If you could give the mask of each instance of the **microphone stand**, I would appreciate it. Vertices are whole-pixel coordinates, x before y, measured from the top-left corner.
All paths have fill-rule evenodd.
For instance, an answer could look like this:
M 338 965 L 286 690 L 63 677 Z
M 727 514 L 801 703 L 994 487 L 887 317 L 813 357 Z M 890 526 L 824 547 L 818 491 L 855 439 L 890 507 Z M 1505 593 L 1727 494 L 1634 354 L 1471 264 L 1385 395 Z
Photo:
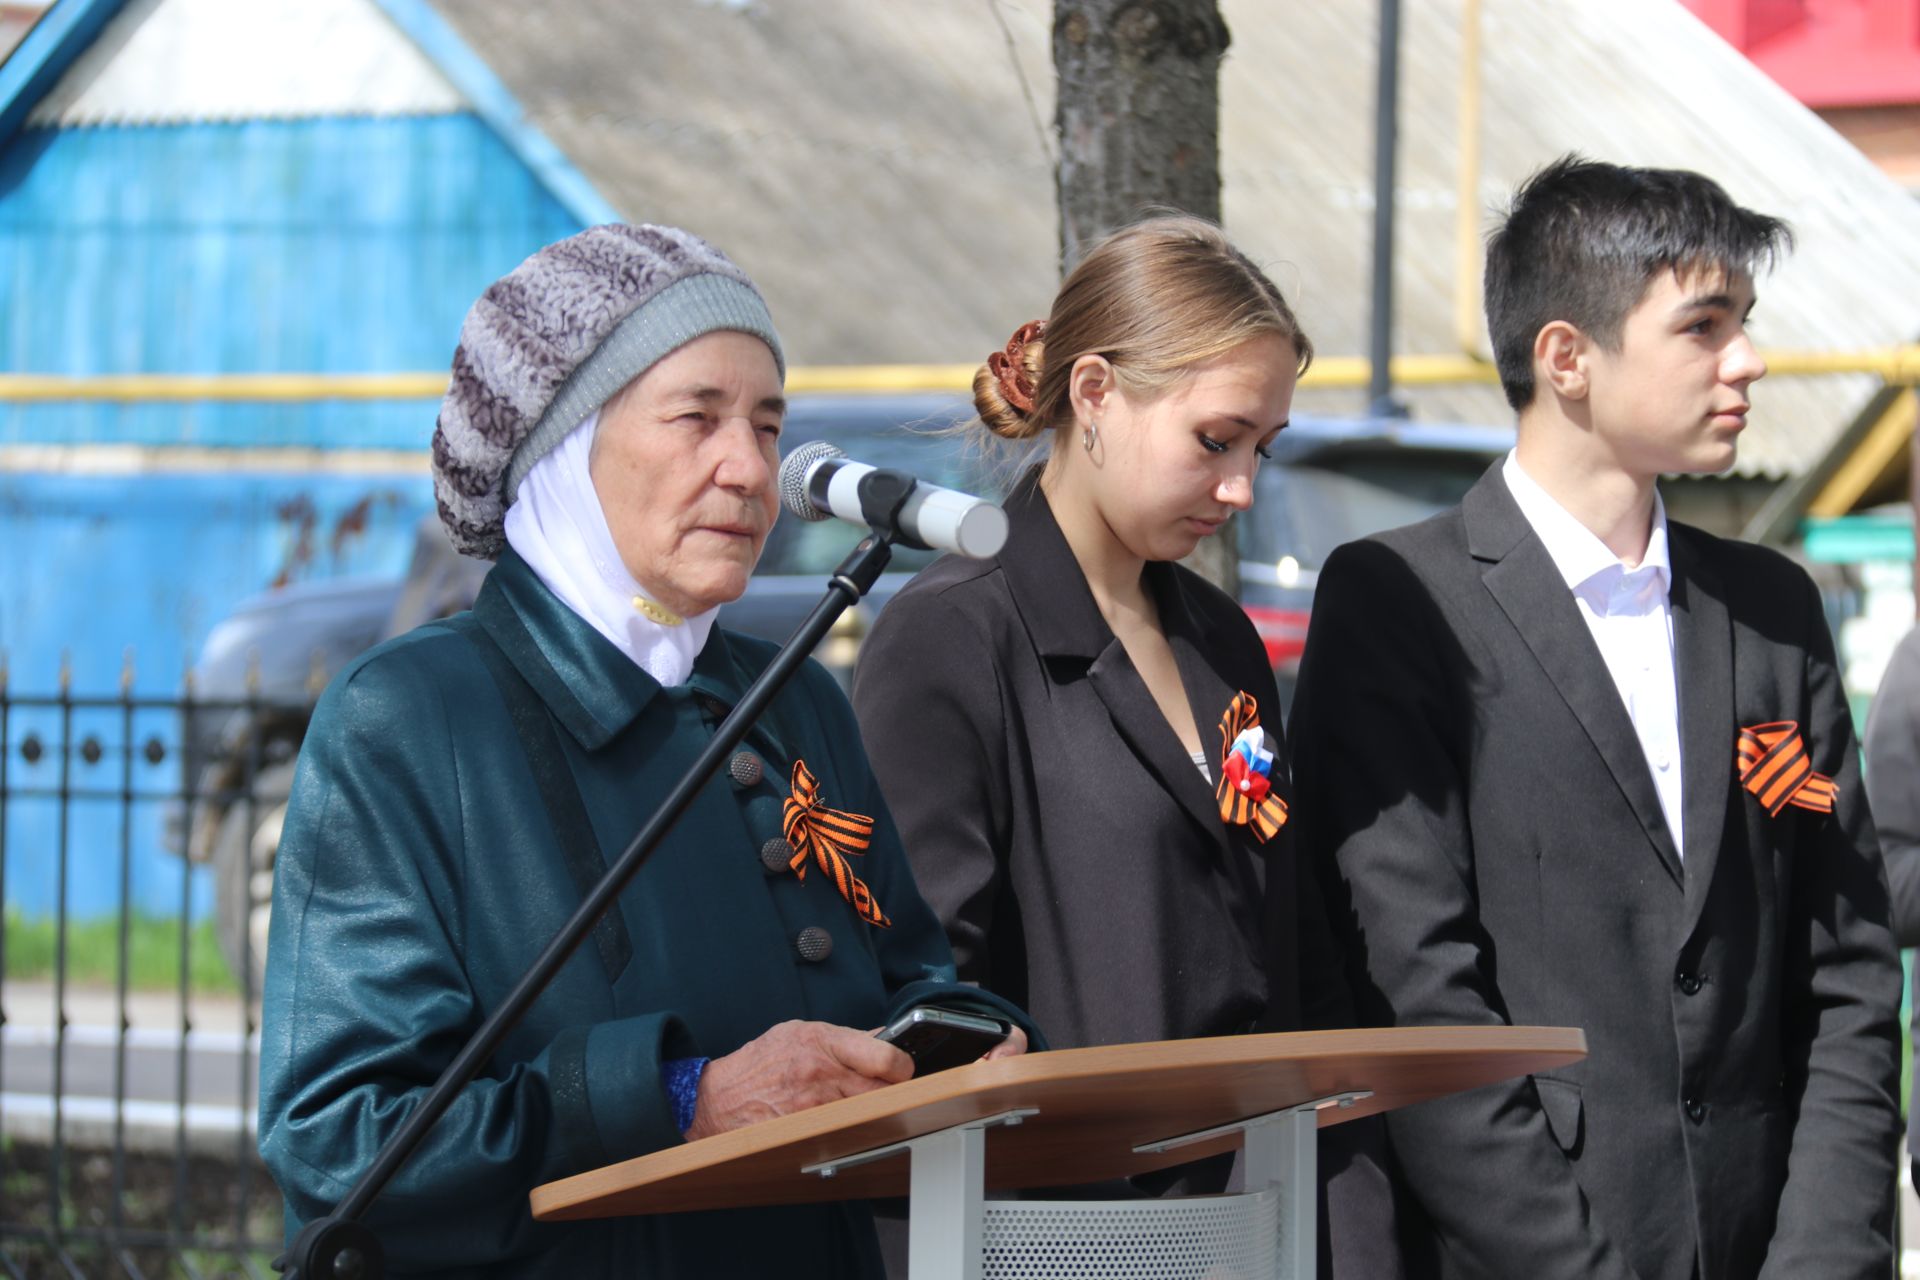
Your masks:
M 385 1254 L 375 1233 L 359 1220 L 388 1182 L 397 1174 L 459 1092 L 488 1063 L 502 1041 L 570 957 L 756 721 L 846 609 L 864 597 L 890 560 L 895 539 L 904 541 L 897 526 L 900 513 L 916 484 L 912 477 L 897 472 L 875 471 L 861 478 L 858 493 L 871 532 L 835 570 L 824 597 L 751 685 L 671 792 L 499 1006 L 493 1011 L 394 1134 L 383 1144 L 371 1164 L 331 1213 L 308 1223 L 273 1265 L 291 1280 L 384 1280 Z

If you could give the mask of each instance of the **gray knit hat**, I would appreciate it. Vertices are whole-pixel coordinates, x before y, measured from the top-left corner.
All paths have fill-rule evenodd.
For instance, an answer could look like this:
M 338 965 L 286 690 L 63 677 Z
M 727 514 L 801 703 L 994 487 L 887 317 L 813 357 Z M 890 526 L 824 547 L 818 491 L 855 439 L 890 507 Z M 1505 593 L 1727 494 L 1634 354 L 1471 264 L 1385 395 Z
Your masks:
M 439 515 L 458 552 L 493 560 L 505 547 L 504 516 L 525 476 L 574 426 L 662 358 L 701 335 L 720 330 L 744 331 L 767 342 L 784 379 L 784 356 L 765 303 L 746 275 L 714 247 L 687 231 L 665 226 L 611 224 L 592 228 L 541 249 L 483 293 L 464 320 L 432 443 L 434 485 Z

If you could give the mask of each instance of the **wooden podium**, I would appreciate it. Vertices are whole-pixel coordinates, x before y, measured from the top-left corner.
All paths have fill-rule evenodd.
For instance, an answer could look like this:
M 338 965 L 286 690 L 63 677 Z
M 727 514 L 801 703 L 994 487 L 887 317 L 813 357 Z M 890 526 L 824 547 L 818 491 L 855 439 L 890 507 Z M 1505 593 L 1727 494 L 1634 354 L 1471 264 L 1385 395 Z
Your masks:
M 981 1280 L 1028 1275 L 1106 1277 L 1186 1274 L 1211 1279 L 1308 1280 L 1316 1274 L 1316 1128 L 1572 1063 L 1586 1056 L 1584 1033 L 1570 1028 L 1466 1026 L 1290 1033 L 1137 1044 L 1043 1053 L 969 1065 L 546 1184 L 531 1192 L 533 1214 L 543 1221 L 909 1195 L 911 1280 Z M 1093 1182 L 1152 1171 L 1245 1145 L 1245 1193 L 1227 1196 L 1115 1201 L 986 1200 L 985 1191 Z

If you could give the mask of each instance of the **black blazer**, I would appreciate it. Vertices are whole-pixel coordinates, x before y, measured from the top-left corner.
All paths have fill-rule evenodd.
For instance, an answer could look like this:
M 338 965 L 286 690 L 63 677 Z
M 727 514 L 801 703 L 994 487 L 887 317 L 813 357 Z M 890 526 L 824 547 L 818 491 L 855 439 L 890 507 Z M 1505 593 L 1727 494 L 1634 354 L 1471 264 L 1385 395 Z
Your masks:
M 1897 645 L 1875 693 L 1865 732 L 1864 750 L 1867 790 L 1889 881 L 1892 923 L 1896 943 L 1902 947 L 1920 946 L 1920 627 L 1908 632 Z M 1920 1124 L 1920 1112 L 1909 1099 L 1909 1156 L 1920 1150 L 1915 1131 Z M 1920 994 L 1920 973 L 1915 974 L 1915 991 Z M 1920 1016 L 1920 1000 L 1915 1001 L 1916 1016 Z
M 948 928 L 961 976 L 1024 1004 L 1057 1048 L 1347 1024 L 1339 971 L 1328 952 L 1324 909 L 1308 869 L 1294 854 L 1291 825 L 1265 844 L 1221 819 L 1213 793 L 1102 616 L 1070 548 L 1030 474 L 1007 503 L 1012 529 L 1002 554 L 987 561 L 948 557 L 928 568 L 891 600 L 864 644 L 854 683 L 854 704 L 881 788 L 901 831 L 919 887 Z M 1251 622 L 1231 599 L 1181 566 L 1150 563 L 1146 572 L 1212 770 L 1221 764 L 1220 720 L 1237 690 L 1252 694 L 1277 750 L 1274 781 L 1287 796 L 1275 685 Z M 1302 1008 L 1303 966 L 1316 1002 Z
M 1628 715 L 1568 589 L 1494 468 L 1452 512 L 1339 549 L 1322 571 L 1292 719 L 1301 841 L 1323 872 L 1363 1021 L 1378 1025 L 1530 1024 L 1584 1027 L 1591 1056 L 1563 1070 L 1388 1114 L 1388 1130 L 1408 1184 L 1432 1221 L 1433 1270 L 1445 1276 L 1723 1278 L 1760 1276 L 1883 1279 L 1888 1273 L 1897 1117 L 1899 967 L 1888 927 L 1887 889 L 1860 785 L 1856 746 L 1817 592 L 1805 575 L 1777 554 L 1671 523 L 1672 603 L 1684 778 L 1685 859 L 1675 849 Z M 1797 720 L 1815 769 L 1838 782 L 1838 807 L 1827 817 L 1792 806 L 1772 817 L 1736 778 L 1736 740 L 1741 726 Z
M 1009 498 L 1010 540 L 992 560 L 940 559 L 890 601 L 861 650 L 853 701 L 881 789 L 900 829 L 919 888 L 948 928 L 961 977 L 1022 1002 L 1056 1048 L 1353 1024 L 1351 1007 L 1312 869 L 1296 855 L 1291 822 L 1265 843 L 1221 818 L 1212 792 L 1098 610 L 1083 574 L 1030 472 Z M 1237 690 L 1252 694 L 1276 752 L 1274 784 L 1288 796 L 1277 694 L 1257 633 L 1236 602 L 1179 565 L 1149 563 L 1146 572 L 1212 771 L 1224 753 L 1219 724 Z M 1358 1121 L 1328 1131 L 1321 1158 L 1334 1210 L 1324 1235 L 1344 1276 L 1397 1276 L 1389 1191 L 1376 1156 L 1378 1125 Z M 1218 1189 L 1198 1175 L 1184 1189 Z

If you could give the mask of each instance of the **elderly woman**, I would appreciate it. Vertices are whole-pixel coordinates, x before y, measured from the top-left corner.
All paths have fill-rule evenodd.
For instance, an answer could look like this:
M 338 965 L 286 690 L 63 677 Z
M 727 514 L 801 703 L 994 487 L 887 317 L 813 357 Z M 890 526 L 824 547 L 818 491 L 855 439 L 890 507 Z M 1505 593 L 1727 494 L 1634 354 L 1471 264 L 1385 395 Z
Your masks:
M 772 655 L 772 647 L 714 626 L 717 609 L 742 594 L 777 511 L 774 476 L 783 413 L 781 348 L 762 299 L 741 271 L 698 237 L 668 227 L 596 227 L 541 251 L 484 293 L 466 319 L 432 450 L 440 514 L 459 550 L 498 559 L 471 613 L 428 625 L 364 655 L 338 675 L 319 705 L 300 762 L 280 850 L 265 993 L 259 1147 L 287 1199 L 289 1231 L 332 1207 L 639 827 Z M 368 1215 L 397 1275 L 874 1277 L 881 1274 L 868 1209 L 855 1203 L 541 1225 L 530 1219 L 526 1193 L 542 1182 L 907 1079 L 912 1061 L 868 1031 L 905 1008 L 935 1002 L 1020 1016 L 995 998 L 958 984 L 941 926 L 916 891 L 842 693 L 812 664 L 784 692 L 478 1078 L 461 1095 Z M 873 835 L 852 879 L 807 871 L 781 833 L 788 800 L 869 816 Z

